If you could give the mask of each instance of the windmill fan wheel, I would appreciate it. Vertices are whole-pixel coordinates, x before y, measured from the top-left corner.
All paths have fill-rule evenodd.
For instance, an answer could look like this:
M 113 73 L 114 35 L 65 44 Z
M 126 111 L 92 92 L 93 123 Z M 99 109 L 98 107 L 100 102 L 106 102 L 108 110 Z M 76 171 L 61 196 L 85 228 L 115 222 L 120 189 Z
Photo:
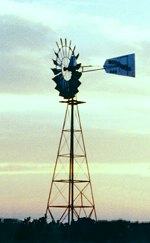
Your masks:
M 81 83 L 79 80 L 82 74 L 79 70 L 81 66 L 81 63 L 77 65 L 77 60 L 79 56 L 79 54 L 75 55 L 75 45 L 72 49 L 71 44 L 71 40 L 68 44 L 66 38 L 64 41 L 60 38 L 60 45 L 56 42 L 58 49 L 57 51 L 54 51 L 55 55 L 55 59 L 53 59 L 53 62 L 56 68 L 52 68 L 52 70 L 55 76 L 54 76 L 53 80 L 56 84 L 56 85 L 55 89 L 59 91 L 59 95 L 63 97 L 65 98 L 63 99 L 70 99 L 74 98 L 77 93 L 79 92 L 78 87 L 79 87 Z

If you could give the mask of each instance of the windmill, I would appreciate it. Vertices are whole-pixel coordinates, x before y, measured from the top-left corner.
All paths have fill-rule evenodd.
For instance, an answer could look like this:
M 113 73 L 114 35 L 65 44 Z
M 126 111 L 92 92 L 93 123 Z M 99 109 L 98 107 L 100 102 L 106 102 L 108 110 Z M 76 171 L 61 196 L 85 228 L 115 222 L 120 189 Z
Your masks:
M 65 40 L 60 39 L 60 43 L 56 43 L 57 47 L 57 51 L 54 51 L 55 57 L 53 60 L 55 66 L 52 70 L 54 74 L 53 80 L 56 84 L 55 90 L 58 90 L 60 96 L 64 98 L 64 100 L 60 102 L 66 104 L 66 110 L 61 135 L 55 164 L 46 208 L 46 217 L 51 219 L 52 221 L 67 222 L 70 224 L 75 220 L 77 220 L 82 217 L 90 218 L 95 220 L 97 219 L 93 193 L 86 151 L 78 106 L 86 102 L 77 100 L 76 94 L 80 91 L 78 89 L 81 84 L 80 79 L 83 72 L 90 72 L 104 69 L 108 73 L 121 75 L 135 77 L 135 55 L 133 54 L 123 56 L 109 59 L 106 60 L 102 68 L 93 68 L 93 66 L 83 66 L 78 62 L 79 54 L 75 54 L 76 46 L 72 47 L 72 43 Z

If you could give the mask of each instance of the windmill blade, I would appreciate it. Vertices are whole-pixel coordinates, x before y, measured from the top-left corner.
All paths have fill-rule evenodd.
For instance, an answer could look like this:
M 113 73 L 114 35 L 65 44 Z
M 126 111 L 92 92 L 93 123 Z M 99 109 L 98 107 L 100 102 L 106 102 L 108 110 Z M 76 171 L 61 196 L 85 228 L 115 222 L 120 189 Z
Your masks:
M 74 52 L 76 48 L 76 46 L 74 46 L 72 53 L 73 56 L 74 54 Z
M 77 94 L 79 91 L 78 89 L 74 89 L 74 91 L 73 92 Z
M 56 75 L 62 72 L 62 70 L 60 69 L 52 68 L 51 70 L 53 71 L 54 75 Z
M 77 65 L 76 58 L 73 54 L 70 59 L 69 66 L 70 67 L 75 67 Z
M 63 47 L 64 52 L 66 57 L 68 56 L 67 48 L 68 50 L 67 43 L 67 39 L 65 39 L 65 43 Z
M 71 48 L 71 41 L 70 39 L 69 48 Z
M 73 79 L 77 80 L 81 77 L 82 73 L 77 71 L 73 71 L 75 72 L 72 72 L 72 76 L 71 79 Z
M 66 70 L 73 72 L 74 72 L 79 69 L 80 69 L 81 65 L 81 63 L 79 64 L 73 63 L 71 61 L 67 69 L 66 67 Z M 71 64 L 72 64 L 72 65 L 71 66 Z
M 74 93 L 75 95 L 78 91 L 78 88 L 76 87 L 71 87 L 70 92 L 72 97 L 73 95 L 74 97 Z
M 55 88 L 56 90 L 60 91 L 61 89 L 61 87 L 58 83 Z
M 67 56 L 69 60 L 71 55 L 70 52 L 72 53 L 71 48 L 71 40 L 70 40 L 68 48 L 67 55 Z
M 60 42 L 62 47 L 63 47 L 63 43 L 62 38 L 60 38 Z
M 57 84 L 55 88 L 56 89 L 59 91 L 64 91 L 66 87 L 66 81 L 63 77 L 62 75 L 60 75 L 56 76 L 56 79 L 54 80 L 56 83 Z M 58 76 L 58 80 L 57 78 Z
M 77 81 L 72 84 L 71 85 L 71 86 L 73 90 L 73 91 L 77 92 L 76 91 L 81 84 L 82 83 L 78 80 L 75 80 Z
M 60 50 L 60 48 L 58 42 L 56 42 L 56 44 L 59 50 Z
M 78 79 L 77 84 L 78 88 L 81 84 L 81 83 Z
M 56 55 L 57 58 L 59 58 L 59 57 L 58 53 L 53 50 L 55 55 Z
M 71 92 L 65 91 L 60 91 L 59 96 L 61 96 L 65 98 L 63 99 L 68 99 L 73 98 L 73 95 L 69 93 Z
M 65 55 L 63 42 L 62 39 L 63 38 L 60 38 L 60 42 L 62 47 L 62 54 Z
M 79 52 L 76 56 L 76 58 L 77 60 L 79 56 Z
M 52 59 L 54 64 L 55 65 L 61 67 L 61 63 L 60 65 L 56 60 Z
M 62 75 L 60 74 L 56 76 L 52 79 L 56 84 L 60 84 L 60 82 Z
M 59 91 L 60 89 L 59 85 L 56 85 L 55 89 Z
M 65 37 L 65 45 L 67 48 L 67 39 Z
M 76 68 L 76 70 L 80 69 L 81 65 L 81 63 L 79 64 L 77 64 L 75 68 Z

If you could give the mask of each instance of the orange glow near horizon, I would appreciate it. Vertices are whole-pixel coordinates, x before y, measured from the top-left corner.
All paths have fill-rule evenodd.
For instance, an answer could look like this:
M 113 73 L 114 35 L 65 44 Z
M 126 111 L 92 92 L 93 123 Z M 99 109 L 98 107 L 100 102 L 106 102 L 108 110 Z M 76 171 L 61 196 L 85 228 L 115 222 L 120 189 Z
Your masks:
M 148 193 L 150 180 L 150 172 L 148 163 L 142 164 L 115 164 L 104 163 L 100 164 L 90 164 L 91 177 L 98 219 L 121 219 L 119 218 L 135 221 L 148 221 L 149 219 L 148 215 L 149 209 L 149 202 L 150 193 Z M 12 171 L 5 170 L 8 165 L 4 165 L 3 169 L 6 172 L 1 172 L 0 183 L 4 186 L 0 188 L 1 198 L 0 204 L 1 212 L 1 217 L 5 217 L 24 218 L 30 216 L 33 218 L 43 217 L 45 213 L 47 200 L 53 169 L 49 164 L 41 164 L 35 167 L 35 163 L 23 164 L 19 172 L 18 162 Z

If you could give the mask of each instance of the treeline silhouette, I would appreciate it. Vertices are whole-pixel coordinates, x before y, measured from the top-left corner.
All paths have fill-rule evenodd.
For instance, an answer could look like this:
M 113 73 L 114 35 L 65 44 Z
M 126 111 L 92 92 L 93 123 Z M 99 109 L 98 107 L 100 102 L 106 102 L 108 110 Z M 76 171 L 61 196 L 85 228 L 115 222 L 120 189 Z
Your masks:
M 37 219 L 33 220 L 29 217 L 23 220 L 13 219 L 0 219 L 0 243 L 25 243 L 23 242 L 32 243 L 80 243 L 142 243 L 150 243 L 150 223 L 143 223 L 126 221 L 122 220 L 112 221 L 98 221 L 96 222 L 93 220 L 85 218 L 82 218 L 77 221 L 72 223 L 72 225 L 64 224 L 57 222 L 58 223 L 53 222 L 47 223 L 44 217 Z

